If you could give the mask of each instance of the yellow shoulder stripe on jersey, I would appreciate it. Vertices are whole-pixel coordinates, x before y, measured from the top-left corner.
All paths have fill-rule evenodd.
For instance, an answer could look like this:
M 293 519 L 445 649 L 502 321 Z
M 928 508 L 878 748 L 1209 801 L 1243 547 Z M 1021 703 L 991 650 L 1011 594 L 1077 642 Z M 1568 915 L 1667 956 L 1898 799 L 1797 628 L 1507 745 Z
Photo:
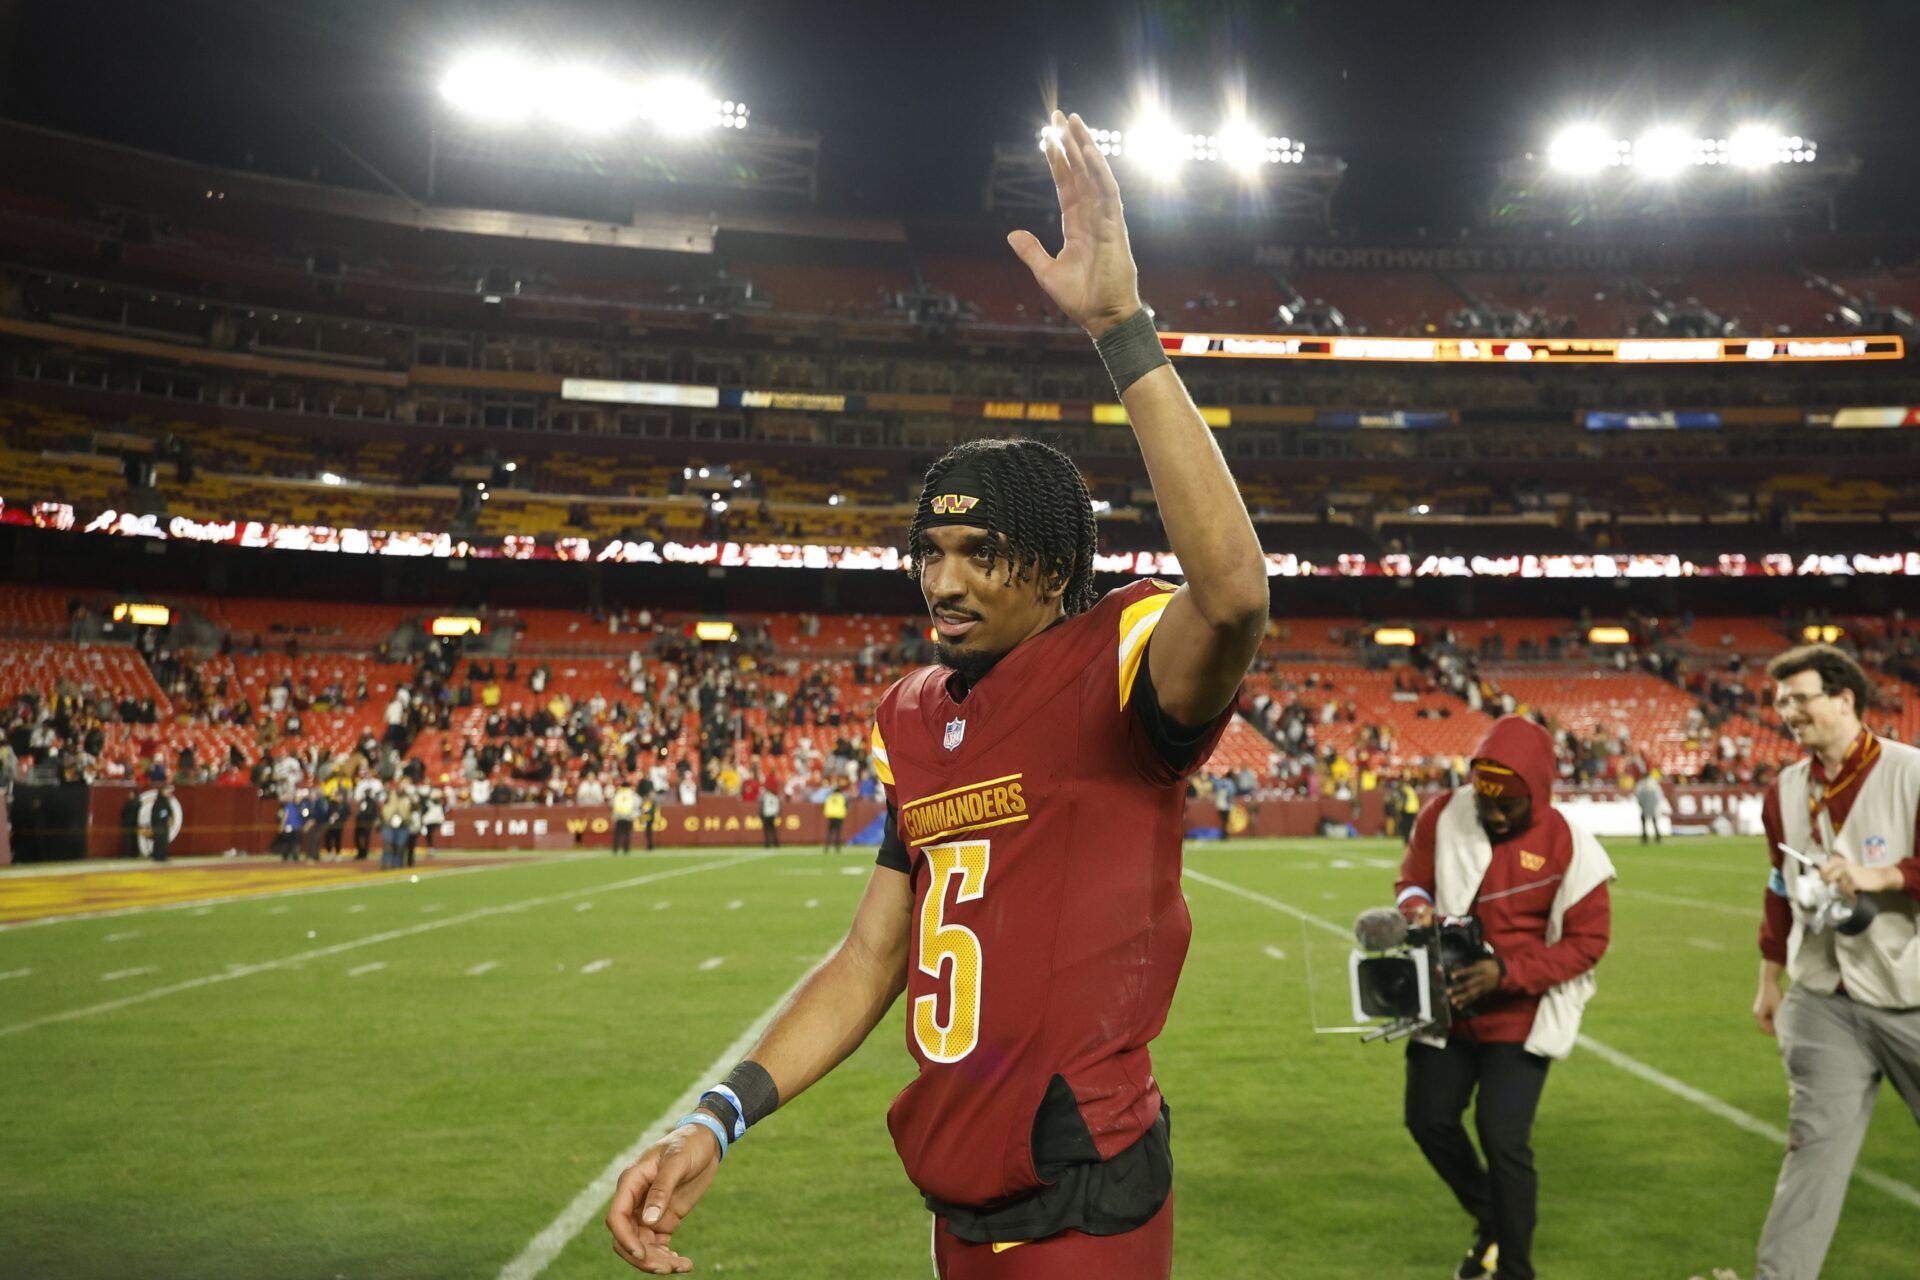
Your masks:
M 871 761 L 876 775 L 882 783 L 888 786 L 894 785 L 894 777 L 891 770 L 889 756 L 877 720 L 873 727 L 870 744 Z
M 1155 594 L 1135 602 L 1123 610 L 1119 624 L 1119 704 L 1123 711 L 1128 704 L 1141 661 L 1147 650 L 1147 643 L 1174 593 L 1169 592 Z

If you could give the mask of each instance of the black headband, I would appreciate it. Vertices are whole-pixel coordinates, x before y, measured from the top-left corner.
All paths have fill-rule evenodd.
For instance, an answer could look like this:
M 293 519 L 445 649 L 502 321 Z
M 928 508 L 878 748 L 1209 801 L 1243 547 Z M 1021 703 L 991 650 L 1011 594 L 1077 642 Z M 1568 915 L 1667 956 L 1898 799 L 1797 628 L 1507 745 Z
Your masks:
M 992 527 L 993 513 L 986 498 L 985 478 L 981 472 L 962 463 L 928 484 L 922 496 L 929 511 L 922 527 L 963 525 L 986 528 Z

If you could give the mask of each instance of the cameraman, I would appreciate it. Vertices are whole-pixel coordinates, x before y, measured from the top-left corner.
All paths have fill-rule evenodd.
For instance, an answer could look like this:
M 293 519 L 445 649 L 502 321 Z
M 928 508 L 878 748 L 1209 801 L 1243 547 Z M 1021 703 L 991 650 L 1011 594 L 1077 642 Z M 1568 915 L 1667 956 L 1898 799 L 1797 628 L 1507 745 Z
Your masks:
M 1397 888 L 1399 909 L 1416 925 L 1431 924 L 1436 916 L 1478 918 L 1491 954 L 1455 971 L 1447 994 L 1454 1013 L 1452 1024 L 1419 1036 L 1408 1048 L 1405 1122 L 1421 1150 L 1477 1225 L 1473 1246 L 1454 1274 L 1461 1280 L 1488 1275 L 1497 1267 L 1501 1280 L 1531 1280 L 1537 1185 L 1529 1134 L 1550 1061 L 1570 1054 L 1584 1007 L 1596 988 L 1591 971 L 1609 944 L 1611 863 L 1599 843 L 1552 808 L 1555 753 L 1547 731 L 1525 718 L 1510 715 L 1497 720 L 1475 751 L 1467 784 L 1437 796 L 1424 807 L 1414 825 Z M 1478 1085 L 1475 1121 L 1485 1166 L 1468 1138 L 1461 1118 Z
M 1868 678 L 1856 662 L 1831 645 L 1807 645 L 1787 651 L 1769 663 L 1776 709 L 1807 757 L 1783 769 L 1766 793 L 1762 814 L 1772 868 L 1760 932 L 1760 987 L 1752 1012 L 1761 1031 L 1777 1037 L 1790 1087 L 1790 1141 L 1759 1244 L 1756 1280 L 1813 1280 L 1821 1271 L 1883 1075 L 1920 1120 L 1920 951 L 1914 940 L 1920 917 L 1920 856 L 1916 856 L 1916 826 L 1920 824 L 1920 750 L 1871 734 L 1860 719 L 1872 696 Z M 1853 918 L 1844 925 L 1819 918 L 1826 885 Z M 1782 855 L 1781 842 L 1822 862 L 1812 869 Z M 1782 976 L 1792 979 L 1783 997 Z

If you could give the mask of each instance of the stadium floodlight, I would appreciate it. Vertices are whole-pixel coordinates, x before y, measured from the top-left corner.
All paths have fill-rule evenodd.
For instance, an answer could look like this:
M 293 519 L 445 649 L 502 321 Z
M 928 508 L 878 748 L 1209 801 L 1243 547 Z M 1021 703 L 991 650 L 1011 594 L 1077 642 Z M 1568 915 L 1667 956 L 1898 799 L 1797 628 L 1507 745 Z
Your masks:
M 1242 174 L 1255 174 L 1266 164 L 1278 162 L 1279 138 L 1269 136 L 1245 122 L 1233 121 L 1221 126 L 1217 135 L 1217 152 L 1221 160 Z
M 1695 157 L 1700 154 L 1692 137 L 1676 128 L 1664 127 L 1649 131 L 1633 143 L 1630 161 L 1636 170 L 1649 177 L 1671 177 L 1696 162 Z
M 1268 135 L 1255 127 L 1237 120 L 1221 125 L 1215 134 L 1187 133 L 1162 117 L 1149 115 L 1128 131 L 1089 128 L 1095 147 L 1102 155 L 1115 158 L 1127 157 L 1162 177 L 1169 177 L 1188 162 L 1222 162 L 1244 175 L 1253 175 L 1269 164 L 1304 164 L 1305 143 L 1289 137 Z M 1061 130 L 1051 125 L 1036 130 L 1037 147 L 1043 152 L 1060 143 Z
M 522 125 L 537 117 L 572 132 L 592 134 L 612 133 L 644 119 L 662 134 L 681 136 L 712 129 L 745 129 L 750 112 L 744 102 L 717 98 L 696 82 L 683 77 L 666 77 L 650 81 L 578 61 L 541 64 L 506 52 L 488 51 L 456 61 L 440 82 L 441 97 L 459 112 L 481 122 L 502 126 Z
M 601 69 L 583 66 L 559 66 L 545 74 L 540 106 L 542 113 L 557 124 L 582 132 L 593 133 L 609 132 L 630 123 L 641 113 L 641 99 L 636 86 Z
M 498 124 L 520 124 L 532 116 L 536 108 L 540 77 L 530 64 L 512 55 L 498 52 L 487 52 L 473 55 L 456 63 L 441 81 L 440 90 L 443 98 L 464 113 Z
M 1169 180 L 1176 176 L 1186 161 L 1194 157 L 1194 135 L 1185 134 L 1164 117 L 1150 115 L 1143 118 L 1124 131 L 1125 153 L 1132 162 L 1147 170 L 1158 179 Z
M 1786 135 L 1776 127 L 1763 124 L 1748 124 L 1737 129 L 1730 140 L 1728 154 L 1731 163 L 1747 169 L 1762 169 L 1773 165 L 1814 162 L 1817 158 L 1817 146 L 1814 141 L 1801 135 Z
M 674 78 L 655 82 L 646 89 L 643 111 L 646 117 L 658 128 L 667 134 L 684 135 L 718 126 L 721 103 L 696 83 L 685 79 Z
M 1562 130 L 1552 141 L 1549 148 L 1549 162 L 1554 168 L 1573 173 L 1594 173 L 1604 168 L 1623 164 L 1629 144 L 1613 140 L 1603 128 L 1592 125 L 1581 125 Z

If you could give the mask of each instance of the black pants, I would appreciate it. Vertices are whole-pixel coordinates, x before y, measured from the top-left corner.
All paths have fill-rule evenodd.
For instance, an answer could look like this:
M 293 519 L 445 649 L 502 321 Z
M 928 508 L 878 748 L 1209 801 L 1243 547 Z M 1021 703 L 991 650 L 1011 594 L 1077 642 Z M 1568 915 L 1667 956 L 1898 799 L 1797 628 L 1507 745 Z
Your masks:
M 369 854 L 372 833 L 372 829 L 367 823 L 357 823 L 355 829 L 356 860 L 366 860 Z
M 1443 1050 L 1415 1042 L 1408 1047 L 1404 1122 L 1429 1161 L 1482 1231 L 1498 1241 L 1500 1280 L 1533 1280 L 1531 1245 L 1536 1221 L 1537 1181 L 1529 1135 L 1550 1062 L 1515 1043 L 1484 1044 L 1452 1038 Z M 1478 1085 L 1474 1124 L 1487 1163 L 1483 1166 L 1461 1121 Z
M 827 822 L 827 828 L 825 840 L 826 849 L 831 850 L 844 847 L 842 833 L 844 820 L 840 818 L 829 818 Z
M 762 819 L 763 847 L 770 848 L 780 848 L 780 841 L 778 833 L 778 816 Z
M 1648 843 L 1649 830 L 1651 830 L 1652 842 L 1657 844 L 1662 842 L 1657 817 L 1651 817 L 1643 812 L 1640 819 L 1641 827 L 1641 844 Z
M 631 819 L 616 819 L 613 825 L 612 844 L 612 852 L 617 855 L 631 852 L 633 823 Z

